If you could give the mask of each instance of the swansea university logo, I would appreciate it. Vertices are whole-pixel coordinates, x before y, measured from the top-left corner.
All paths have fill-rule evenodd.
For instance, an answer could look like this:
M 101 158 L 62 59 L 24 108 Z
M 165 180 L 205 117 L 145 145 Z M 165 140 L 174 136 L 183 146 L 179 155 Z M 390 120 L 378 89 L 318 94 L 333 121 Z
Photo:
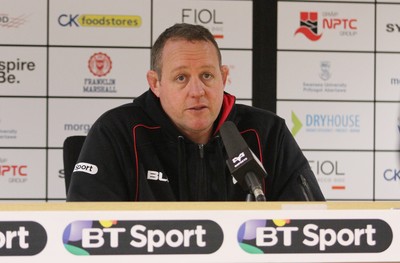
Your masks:
M 295 34 L 296 36 L 299 32 L 305 36 L 310 40 L 313 41 L 317 41 L 321 38 L 322 34 L 318 34 L 318 13 L 316 12 L 301 12 L 300 15 L 300 27 L 296 30 Z

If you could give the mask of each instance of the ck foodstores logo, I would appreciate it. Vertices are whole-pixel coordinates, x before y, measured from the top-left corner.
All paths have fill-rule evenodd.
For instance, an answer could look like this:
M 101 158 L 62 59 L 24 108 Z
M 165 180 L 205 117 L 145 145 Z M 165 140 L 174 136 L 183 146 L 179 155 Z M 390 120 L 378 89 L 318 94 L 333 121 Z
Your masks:
M 249 220 L 242 224 L 237 235 L 237 239 L 240 247 L 246 252 L 250 254 L 296 253 L 379 253 L 384 251 L 391 245 L 393 238 L 393 233 L 391 228 L 385 221 L 377 219 L 345 219 L 293 220 L 287 219 L 283 220 L 279 219 L 261 219 L 257 220 Z

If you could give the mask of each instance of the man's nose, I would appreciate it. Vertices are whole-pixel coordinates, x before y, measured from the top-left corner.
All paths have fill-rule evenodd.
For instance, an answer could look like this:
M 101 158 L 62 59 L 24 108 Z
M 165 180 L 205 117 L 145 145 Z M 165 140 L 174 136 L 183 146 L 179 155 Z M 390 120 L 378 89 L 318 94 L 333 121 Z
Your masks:
M 205 95 L 205 86 L 203 82 L 198 78 L 191 78 L 191 79 L 188 84 L 189 86 L 189 91 L 191 96 L 196 97 L 200 97 Z

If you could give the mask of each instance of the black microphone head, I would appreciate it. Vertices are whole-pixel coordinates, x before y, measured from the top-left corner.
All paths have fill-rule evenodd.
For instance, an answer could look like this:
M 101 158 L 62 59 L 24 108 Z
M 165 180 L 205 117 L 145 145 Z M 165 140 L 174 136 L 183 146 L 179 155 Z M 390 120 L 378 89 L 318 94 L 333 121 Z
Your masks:
M 263 180 L 267 175 L 267 174 L 261 163 L 248 146 L 244 139 L 233 122 L 227 121 L 221 126 L 220 133 L 221 137 L 223 141 L 228 157 L 227 161 L 227 165 L 232 175 L 241 186 L 246 190 L 250 190 L 245 180 L 246 174 L 252 172 L 256 175 L 259 182 L 261 184 Z

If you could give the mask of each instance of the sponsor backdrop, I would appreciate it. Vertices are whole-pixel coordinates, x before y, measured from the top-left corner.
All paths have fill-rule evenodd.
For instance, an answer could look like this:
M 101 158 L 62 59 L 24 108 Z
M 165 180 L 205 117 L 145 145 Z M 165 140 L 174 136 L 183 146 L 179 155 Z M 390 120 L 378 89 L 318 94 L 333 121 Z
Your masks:
M 154 40 L 166 27 L 178 22 L 201 24 L 210 29 L 222 49 L 223 61 L 231 70 L 226 90 L 237 96 L 239 102 L 251 105 L 252 102 L 269 101 L 276 95 L 276 112 L 283 117 L 309 160 L 325 195 L 330 200 L 400 200 L 400 76 L 398 70 L 400 66 L 400 0 L 374 1 L 370 0 L 334 1 L 276 1 L 276 21 L 267 20 L 268 24 L 253 23 L 255 17 L 271 15 L 271 9 L 260 10 L 252 8 L 263 1 L 189 0 L 89 0 L 79 2 L 68 0 L 2 0 L 0 20 L 0 201 L 61 201 L 65 199 L 62 145 L 65 138 L 71 135 L 85 135 L 99 115 L 111 108 L 129 102 L 148 88 L 145 76 L 150 64 L 150 49 Z M 276 48 L 260 52 L 259 36 L 268 36 L 268 41 L 276 40 Z M 258 85 L 259 78 L 253 72 L 261 72 L 262 77 L 277 86 Z M 276 57 L 276 70 L 268 65 L 275 60 L 262 59 L 265 52 L 272 58 Z M 271 24 L 276 25 L 276 39 Z M 266 94 L 261 100 L 259 94 Z
M 277 114 L 285 118 L 293 133 L 308 159 L 327 198 L 331 200 L 400 200 L 400 120 L 399 116 L 400 104 L 400 59 L 400 20 L 398 15 L 400 11 L 400 1 L 363 0 L 339 1 L 278 1 L 277 6 Z
M 76 2 L 71 0 L 1 0 L 0 17 L 0 201 L 56 201 L 65 199 L 64 175 L 62 157 L 62 147 L 65 137 L 73 135 L 86 135 L 94 121 L 106 110 L 131 101 L 148 88 L 145 76 L 150 66 L 150 49 L 154 40 L 167 27 L 178 22 L 183 22 L 203 25 L 212 31 L 222 50 L 223 63 L 229 66 L 231 72 L 226 90 L 236 95 L 240 102 L 252 105 L 252 1 L 146 0 L 89 0 Z M 237 14 L 240 14 L 240 23 L 237 23 Z

